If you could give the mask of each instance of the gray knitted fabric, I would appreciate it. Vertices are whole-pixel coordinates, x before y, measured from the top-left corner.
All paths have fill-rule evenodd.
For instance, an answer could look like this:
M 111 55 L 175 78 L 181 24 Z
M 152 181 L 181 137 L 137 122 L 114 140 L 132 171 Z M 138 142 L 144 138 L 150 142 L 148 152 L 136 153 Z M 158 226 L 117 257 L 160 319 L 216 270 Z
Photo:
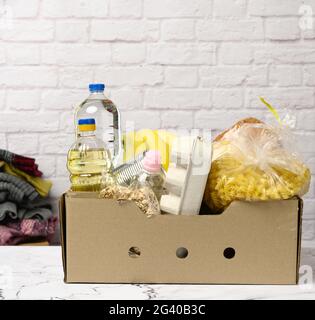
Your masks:
M 0 191 L 0 203 L 1 203 L 7 200 L 8 198 L 9 192 L 7 191 Z
M 3 221 L 7 216 L 13 219 L 15 219 L 18 217 L 17 208 L 16 204 L 12 202 L 6 202 L 0 204 L 0 221 Z
M 2 172 L 0 172 L 0 223 L 7 218 L 23 220 L 24 219 L 29 219 L 48 220 L 52 215 L 51 207 L 46 204 L 36 203 L 31 202 L 39 197 L 39 194 L 33 186 L 24 180 L 18 177 Z M 5 150 L 0 149 L 0 158 L 8 163 L 12 162 L 13 154 Z
M 32 200 L 36 199 L 39 195 L 35 188 L 27 182 L 23 180 L 18 177 L 10 175 L 6 173 L 0 172 L 0 192 L 7 191 L 8 193 L 8 198 L 6 199 L 16 202 L 21 202 L 25 200 Z
M 17 219 L 21 220 L 24 219 L 36 219 L 45 221 L 52 217 L 52 212 L 50 207 L 46 205 L 42 207 L 26 208 L 18 208 L 17 204 L 9 201 L 5 202 L 0 204 L 0 222 L 6 219 L 6 218 Z
M 11 163 L 13 159 L 13 156 L 14 154 L 6 150 L 0 149 L 0 159 L 1 159 L 8 163 Z
M 52 210 L 47 208 L 41 207 L 37 208 L 30 209 L 24 208 L 18 210 L 18 218 L 21 219 L 36 219 L 45 221 L 52 217 Z
M 2 202 L 5 200 L 9 200 L 17 202 L 22 202 L 24 197 L 24 193 L 18 188 L 13 184 L 11 183 L 0 181 L 0 192 L 7 191 L 7 197 Z

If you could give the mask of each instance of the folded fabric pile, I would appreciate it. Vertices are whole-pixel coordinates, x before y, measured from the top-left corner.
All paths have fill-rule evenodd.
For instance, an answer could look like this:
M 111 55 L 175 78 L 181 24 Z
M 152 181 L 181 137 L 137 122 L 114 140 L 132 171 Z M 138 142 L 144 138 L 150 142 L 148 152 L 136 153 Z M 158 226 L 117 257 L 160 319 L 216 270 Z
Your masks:
M 35 162 L 35 159 L 26 157 L 9 152 L 10 151 L 0 149 L 0 159 L 6 162 L 7 163 L 12 164 L 15 168 L 19 169 L 24 172 L 36 177 L 41 177 L 43 173 L 42 172 L 38 170 L 38 166 Z
M 52 185 L 50 181 L 41 178 L 42 174 L 37 165 L 34 159 L 15 154 L 8 151 L 0 149 L 0 245 L 9 245 L 27 242 L 29 241 L 42 239 L 49 240 L 54 234 L 57 224 L 57 218 L 53 216 L 50 204 L 44 200 L 48 195 Z

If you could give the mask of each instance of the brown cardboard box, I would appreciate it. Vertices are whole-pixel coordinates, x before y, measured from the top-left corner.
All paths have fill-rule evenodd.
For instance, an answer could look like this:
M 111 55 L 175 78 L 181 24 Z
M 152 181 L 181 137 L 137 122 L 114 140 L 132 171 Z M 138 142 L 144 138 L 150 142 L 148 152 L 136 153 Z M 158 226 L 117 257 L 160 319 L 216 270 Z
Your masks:
M 118 203 L 114 200 L 99 199 L 97 194 L 89 193 L 69 193 L 63 196 L 60 202 L 60 213 L 65 281 L 69 283 L 193 283 L 208 284 L 296 284 L 298 278 L 302 207 L 302 201 L 298 199 L 266 202 L 234 202 L 222 215 L 207 215 L 189 216 L 161 215 L 148 218 L 131 202 Z M 179 247 L 185 247 L 188 251 L 187 258 L 178 258 L 176 252 Z M 138 248 L 140 253 L 130 256 L 129 252 L 132 247 Z

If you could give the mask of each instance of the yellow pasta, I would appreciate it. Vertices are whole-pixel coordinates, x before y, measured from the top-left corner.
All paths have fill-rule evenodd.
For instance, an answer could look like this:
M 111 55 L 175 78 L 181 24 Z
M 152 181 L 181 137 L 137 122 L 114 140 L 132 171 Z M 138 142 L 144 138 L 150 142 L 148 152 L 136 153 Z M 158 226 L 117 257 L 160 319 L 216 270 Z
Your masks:
M 212 167 L 209 175 L 205 192 L 204 199 L 207 204 L 214 213 L 222 212 L 231 202 L 236 200 L 257 201 L 288 199 L 294 196 L 301 196 L 307 192 L 309 187 L 311 174 L 308 168 L 283 146 L 283 142 L 279 133 L 274 129 L 262 123 L 243 123 L 243 124 L 231 129 L 213 143 L 213 158 Z

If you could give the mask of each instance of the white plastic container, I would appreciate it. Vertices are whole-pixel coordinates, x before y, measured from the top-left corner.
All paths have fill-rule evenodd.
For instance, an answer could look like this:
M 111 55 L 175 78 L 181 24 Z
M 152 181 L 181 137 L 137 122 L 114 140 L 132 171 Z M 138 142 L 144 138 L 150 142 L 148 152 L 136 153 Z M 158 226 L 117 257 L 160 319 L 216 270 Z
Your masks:
M 165 186 L 168 192 L 168 194 L 162 196 L 160 204 L 162 211 L 166 213 L 186 215 L 198 215 L 201 205 L 206 184 L 211 165 L 212 155 L 212 150 L 211 137 L 208 139 L 198 136 L 194 140 L 189 154 L 187 159 L 187 152 L 185 147 L 182 157 L 189 161 L 187 165 L 182 165 L 180 150 L 176 149 L 176 156 L 177 160 L 180 165 L 174 163 L 170 166 L 166 176 Z

